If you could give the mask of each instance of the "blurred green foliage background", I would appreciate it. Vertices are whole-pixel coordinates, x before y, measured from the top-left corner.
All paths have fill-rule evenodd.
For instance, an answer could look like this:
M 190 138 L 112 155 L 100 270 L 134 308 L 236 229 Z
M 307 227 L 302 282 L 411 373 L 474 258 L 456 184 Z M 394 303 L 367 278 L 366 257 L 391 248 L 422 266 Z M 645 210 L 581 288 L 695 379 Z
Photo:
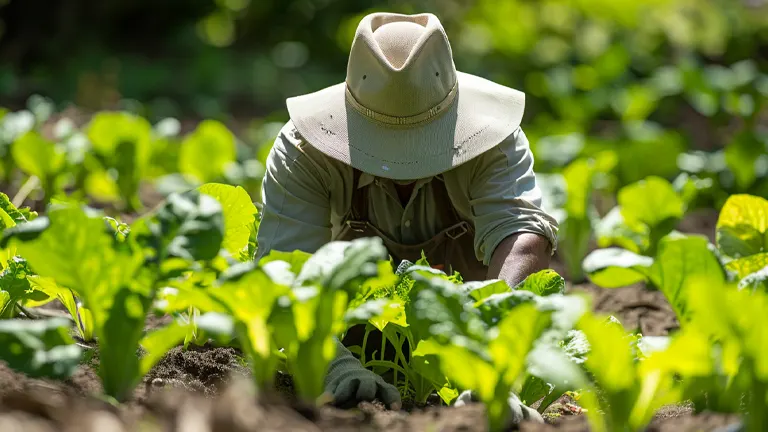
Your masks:
M 548 207 L 555 213 L 583 218 L 602 217 L 614 206 L 619 188 L 653 175 L 667 179 L 697 207 L 718 208 L 730 193 L 745 192 L 768 196 L 768 0 L 106 0 L 0 0 L 0 106 L 14 112 L 25 108 L 36 115 L 38 125 L 65 115 L 79 127 L 96 111 L 125 110 L 144 118 L 134 128 L 130 119 L 112 119 L 124 126 L 102 126 L 104 132 L 126 127 L 153 148 L 138 163 L 109 170 L 118 138 L 101 138 L 92 128 L 67 148 L 102 150 L 98 175 L 74 175 L 106 196 L 124 195 L 135 202 L 140 178 L 158 178 L 177 171 L 213 181 L 222 176 L 231 183 L 245 183 L 251 196 L 257 196 L 261 165 L 280 126 L 287 120 L 284 99 L 338 83 L 345 78 L 348 49 L 360 18 L 369 12 L 434 13 L 442 20 L 451 41 L 457 68 L 521 90 L 528 95 L 523 127 L 531 140 Z M 26 129 L 18 116 L 7 115 L 0 128 L 0 155 L 9 155 L 11 145 Z M 224 169 L 226 157 L 213 173 L 205 172 L 205 149 L 233 157 L 240 165 Z M 4 188 L 15 191 L 22 180 L 10 177 L 13 166 L 5 156 Z M 55 171 L 59 166 L 34 167 L 25 174 Z M 222 123 L 208 123 L 182 140 L 205 119 Z M 48 176 L 49 189 L 56 190 L 57 181 Z M 593 200 L 592 189 L 605 193 Z M 47 138 L 61 141 L 63 135 Z

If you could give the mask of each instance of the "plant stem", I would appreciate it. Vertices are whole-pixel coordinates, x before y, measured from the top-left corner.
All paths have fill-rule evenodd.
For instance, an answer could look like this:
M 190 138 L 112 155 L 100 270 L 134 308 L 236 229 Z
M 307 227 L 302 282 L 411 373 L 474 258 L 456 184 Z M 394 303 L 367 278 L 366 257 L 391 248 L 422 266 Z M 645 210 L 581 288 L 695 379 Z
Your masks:
M 29 310 L 25 308 L 18 303 L 16 303 L 16 306 L 27 318 L 35 320 L 42 318 L 38 315 L 29 311 Z
M 38 187 L 40 183 L 38 177 L 34 176 L 30 176 L 21 187 L 17 193 L 12 200 L 12 204 L 16 207 L 20 207 L 32 191 L 33 191 Z
M 749 407 L 747 421 L 747 430 L 753 432 L 764 431 L 768 425 L 766 419 L 765 406 L 766 394 L 768 390 L 768 387 L 763 381 L 755 380 L 752 385 L 749 401 Z M 754 380 L 755 375 L 754 372 L 752 375 Z

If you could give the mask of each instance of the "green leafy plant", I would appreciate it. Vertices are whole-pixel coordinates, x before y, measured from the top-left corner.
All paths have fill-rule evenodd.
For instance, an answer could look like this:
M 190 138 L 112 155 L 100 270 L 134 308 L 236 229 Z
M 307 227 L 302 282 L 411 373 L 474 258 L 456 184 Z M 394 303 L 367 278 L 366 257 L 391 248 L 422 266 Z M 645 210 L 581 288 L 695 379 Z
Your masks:
M 253 254 L 249 248 L 249 242 L 256 229 L 255 225 L 257 210 L 249 195 L 242 187 L 213 183 L 208 183 L 201 186 L 196 190 L 202 193 L 214 197 L 221 205 L 224 218 L 225 235 L 221 246 L 232 256 L 241 261 L 249 261 L 253 258 Z
M 42 320 L 5 319 L 0 320 L 0 356 L 9 367 L 32 377 L 44 377 L 58 379 L 65 379 L 71 376 L 79 364 L 81 357 L 81 349 L 77 346 L 69 335 L 69 321 L 61 318 L 53 318 Z
M 73 206 L 54 207 L 49 210 L 46 225 L 31 236 L 18 235 L 10 239 L 39 278 L 51 278 L 57 287 L 73 291 L 90 313 L 85 319 L 76 304 L 63 302 L 78 323 L 78 329 L 85 335 L 92 330 L 98 343 L 100 359 L 99 370 L 106 394 L 119 400 L 125 399 L 143 374 L 151 368 L 151 359 L 159 359 L 163 352 L 185 337 L 187 330 L 181 325 L 171 325 L 144 336 L 145 320 L 156 292 L 167 275 L 159 269 L 171 257 L 193 260 L 213 259 L 217 254 L 224 230 L 220 204 L 208 195 L 192 193 L 182 196 L 173 196 L 158 212 L 135 222 L 127 239 L 115 234 L 110 224 L 99 215 Z M 137 353 L 140 344 L 150 353 L 140 361 Z M 49 292 L 61 291 L 49 287 Z
M 596 229 L 599 247 L 619 246 L 632 252 L 650 256 L 654 255 L 659 241 L 674 229 L 686 211 L 686 203 L 680 195 L 668 181 L 659 177 L 650 177 L 625 187 L 618 191 L 618 206 L 613 209 L 601 220 Z
M 198 125 L 197 129 L 186 137 L 181 145 L 179 156 L 179 171 L 200 183 L 218 181 L 223 178 L 229 165 L 236 161 L 236 147 L 234 135 L 221 123 L 213 120 L 206 120 Z
M 336 353 L 334 338 L 340 336 L 346 328 L 350 303 L 368 280 L 378 278 L 381 266 L 388 254 L 381 240 L 376 237 L 345 242 L 332 242 L 322 247 L 304 262 L 292 283 L 290 292 L 281 299 L 270 320 L 275 328 L 275 335 L 287 358 L 287 363 L 294 378 L 299 396 L 307 400 L 317 400 L 323 393 L 325 372 Z M 279 264 L 289 271 L 296 268 L 295 263 Z M 265 264 L 274 267 L 278 261 Z M 357 308 L 363 307 L 358 303 Z
M 272 279 L 270 273 L 252 263 L 245 263 L 234 267 L 225 272 L 212 286 L 201 288 L 188 281 L 179 285 L 165 311 L 187 310 L 190 306 L 208 315 L 201 321 L 191 314 L 190 323 L 207 331 L 207 335 L 228 335 L 236 337 L 250 363 L 254 381 L 259 388 L 271 388 L 280 358 L 278 351 L 279 347 L 274 344 L 272 333 L 275 329 L 271 328 L 268 321 L 276 300 L 288 292 L 288 286 Z M 210 319 L 214 316 L 218 317 L 214 322 Z
M 597 249 L 584 260 L 584 268 L 592 282 L 604 288 L 616 288 L 642 282 L 647 282 L 661 291 L 666 297 L 681 320 L 685 319 L 687 312 L 683 290 L 689 285 L 685 282 L 693 278 L 706 277 L 714 283 L 725 280 L 725 272 L 707 239 L 702 236 L 669 235 L 660 241 L 655 259 L 617 248 Z
M 726 267 L 737 274 L 738 278 L 743 278 L 768 266 L 768 200 L 763 198 L 749 195 L 733 195 L 727 200 L 722 209 L 716 226 L 718 247 L 726 261 Z
M 28 176 L 37 178 L 43 190 L 43 204 L 47 204 L 53 196 L 59 192 L 60 188 L 57 182 L 65 167 L 66 157 L 64 149 L 43 137 L 39 132 L 31 131 L 18 138 L 12 146 L 12 153 L 15 165 Z
M 564 216 L 559 220 L 560 228 L 558 235 L 558 252 L 565 262 L 569 277 L 575 282 L 583 281 L 584 276 L 581 266 L 581 262 L 587 253 L 590 241 L 593 235 L 593 227 L 596 216 L 592 201 L 592 193 L 596 176 L 610 171 L 616 165 L 616 155 L 612 152 L 603 152 L 592 158 L 586 158 L 578 159 L 570 164 L 563 170 L 562 174 L 566 188 L 566 198 L 563 206 Z
M 127 210 L 138 210 L 143 208 L 138 196 L 139 188 L 143 177 L 146 172 L 152 152 L 152 140 L 151 125 L 143 118 L 124 112 L 101 112 L 93 117 L 87 127 L 87 136 L 93 152 L 88 154 L 94 157 L 96 166 L 91 169 L 89 183 L 94 184 L 100 184 L 102 188 L 113 189 L 118 192 Z
M 0 318 L 12 318 L 17 316 L 24 305 L 41 305 L 50 300 L 47 294 L 30 284 L 26 277 L 32 273 L 24 259 L 10 253 L 6 262 L 0 264 Z M 36 217 L 36 213 L 32 212 L 27 209 L 18 209 L 13 205 L 5 194 L 0 193 L 0 236 L 5 231 Z
M 582 380 L 590 383 L 581 394 L 580 403 L 586 407 L 592 430 L 599 431 L 629 431 L 642 430 L 651 420 L 656 411 L 664 405 L 678 403 L 682 400 L 681 390 L 676 384 L 674 374 L 662 367 L 667 365 L 655 359 L 655 353 L 650 354 L 648 360 L 639 360 L 633 352 L 631 338 L 619 322 L 587 314 L 578 321 L 577 328 L 584 334 L 589 345 L 589 351 L 582 366 L 587 376 Z

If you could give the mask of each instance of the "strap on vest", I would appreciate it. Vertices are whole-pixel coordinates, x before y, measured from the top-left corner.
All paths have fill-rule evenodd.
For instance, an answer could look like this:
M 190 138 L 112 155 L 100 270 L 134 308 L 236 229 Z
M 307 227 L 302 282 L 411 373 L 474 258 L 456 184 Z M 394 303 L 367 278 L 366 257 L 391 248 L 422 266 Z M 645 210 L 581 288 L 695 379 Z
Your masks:
M 362 174 L 360 170 L 353 168 L 353 187 L 351 203 L 351 208 L 352 218 L 356 221 L 368 221 L 368 187 L 359 188 L 359 185 Z

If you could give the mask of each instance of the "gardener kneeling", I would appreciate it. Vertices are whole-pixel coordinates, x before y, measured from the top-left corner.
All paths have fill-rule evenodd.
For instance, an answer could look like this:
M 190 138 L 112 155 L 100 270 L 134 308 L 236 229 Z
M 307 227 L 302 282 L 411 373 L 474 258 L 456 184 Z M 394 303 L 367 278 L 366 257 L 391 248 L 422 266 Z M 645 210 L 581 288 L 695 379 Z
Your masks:
M 540 208 L 541 196 L 533 170 L 533 156 L 520 125 L 524 109 L 523 93 L 455 69 L 451 48 L 440 21 L 432 14 L 404 15 L 381 13 L 367 16 L 360 23 L 350 52 L 346 82 L 310 94 L 288 99 L 287 104 L 291 119 L 280 132 L 268 157 L 263 187 L 263 214 L 259 231 L 257 260 L 273 250 L 314 252 L 329 241 L 379 236 L 396 262 L 419 259 L 423 250 L 430 264 L 438 264 L 447 273 L 458 271 L 465 280 L 503 279 L 512 287 L 534 272 L 547 268 L 555 246 L 557 223 Z M 399 391 L 362 365 L 342 344 L 327 374 L 327 387 L 339 406 L 378 398 L 392 407 L 400 407 Z M 542 421 L 536 411 L 523 406 L 513 394 L 509 403 L 517 422 L 525 418 Z

